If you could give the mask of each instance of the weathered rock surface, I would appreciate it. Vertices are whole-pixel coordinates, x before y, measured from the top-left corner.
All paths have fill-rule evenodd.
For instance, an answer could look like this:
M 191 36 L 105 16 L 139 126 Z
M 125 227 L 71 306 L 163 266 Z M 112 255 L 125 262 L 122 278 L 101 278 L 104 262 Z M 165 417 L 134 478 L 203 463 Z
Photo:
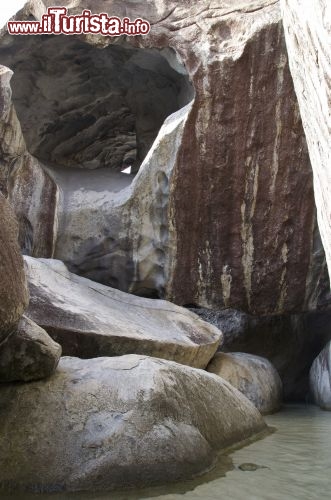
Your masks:
M 282 379 L 284 399 L 288 401 L 307 401 L 309 393 L 309 371 L 314 360 L 331 338 L 330 324 L 331 320 L 331 315 L 329 311 L 286 316 L 286 315 L 259 317 L 248 315 L 242 312 L 230 309 L 221 311 L 215 311 L 203 309 L 191 309 L 203 319 L 211 323 L 222 331 L 224 340 L 221 350 L 227 352 L 242 352 L 257 355 L 268 359 L 276 369 Z
M 242 353 L 217 353 L 208 366 L 207 371 L 218 375 L 227 381 L 246 396 L 256 407 L 262 414 L 268 414 L 273 413 L 279 410 L 282 404 L 282 383 L 278 373 L 271 363 L 266 359 L 259 356 Z
M 61 355 L 61 346 L 52 340 L 46 332 L 32 321 L 23 316 L 16 331 L 8 337 L 0 346 L 0 382 L 25 381 L 38 380 L 50 376 L 55 370 Z
M 313 401 L 323 409 L 331 411 L 331 342 L 329 342 L 313 362 L 310 372 L 310 385 Z
M 172 243 L 169 236 L 169 225 L 168 204 L 171 172 L 176 161 L 177 149 L 182 139 L 183 130 L 190 110 L 190 104 L 167 119 L 134 181 L 124 174 L 107 174 L 104 169 L 92 172 L 76 171 L 53 170 L 52 174 L 60 187 L 62 195 L 59 207 L 59 230 L 55 254 L 58 259 L 66 261 L 73 272 L 122 290 L 149 297 L 167 296 L 166 290 L 171 286 L 165 273 L 172 256 Z
M 74 4 L 64 1 L 73 15 L 85 7 L 108 12 L 115 16 L 144 17 L 152 23 L 151 33 L 145 37 L 130 37 L 126 40 L 91 36 L 78 40 L 74 37 L 50 37 L 43 41 L 38 37 L 3 37 L 0 46 L 0 61 L 11 65 L 15 72 L 13 80 L 14 102 L 34 152 L 45 160 L 71 168 L 108 166 L 97 144 L 113 144 L 109 157 L 109 166 L 113 155 L 115 169 L 119 168 L 121 158 L 136 167 L 148 149 L 164 116 L 192 99 L 188 78 L 195 88 L 194 101 L 165 124 L 131 186 L 123 187 L 122 180 L 115 178 L 107 184 L 102 172 L 92 188 L 87 187 L 91 178 L 76 171 L 68 185 L 62 169 L 52 168 L 61 189 L 58 237 L 54 256 L 65 261 L 71 271 L 131 293 L 169 299 L 181 305 L 194 304 L 214 308 L 233 307 L 255 314 L 271 314 L 318 308 L 329 289 L 324 254 L 317 229 L 311 169 L 297 103 L 289 71 L 279 4 L 273 0 L 198 2 L 178 5 L 174 0 L 123 3 L 107 1 L 88 2 L 83 0 Z M 160 83 L 160 65 L 153 65 L 162 55 L 166 60 L 161 67 L 174 69 L 172 93 L 167 87 L 164 91 L 174 105 L 166 109 L 160 98 L 160 114 L 154 119 L 158 102 L 153 103 L 142 118 L 140 108 L 135 109 L 138 163 L 134 161 L 134 146 L 123 139 L 132 133 L 132 113 L 122 120 L 123 130 L 103 125 L 103 110 L 107 108 L 106 82 L 99 64 L 107 53 L 120 58 L 125 69 L 130 58 L 144 65 L 146 82 L 151 82 L 149 70 L 159 73 L 155 81 Z M 118 107 L 124 109 L 121 88 L 128 84 L 119 78 L 113 90 L 118 89 Z M 63 78 L 66 53 L 71 65 L 65 77 L 66 86 L 48 84 Z M 101 134 L 108 129 L 116 132 L 118 144 Z M 132 95 L 135 102 L 140 82 L 132 80 Z M 55 65 L 47 54 L 58 55 L 64 64 Z M 74 133 L 77 123 L 83 124 L 79 141 Z M 74 47 L 80 46 L 73 66 L 71 55 Z M 34 89 L 31 115 L 31 86 L 37 78 L 38 84 Z M 88 130 L 98 143 L 88 144 Z M 139 134 L 145 134 L 144 147 L 139 146 Z M 91 57 L 94 45 L 98 47 L 98 58 Z M 59 110 L 63 111 L 66 126 L 62 127 Z M 54 149 L 48 150 L 48 138 L 54 140 Z M 86 109 L 82 107 L 81 91 L 86 99 Z M 152 84 L 149 95 L 157 96 Z M 133 73 L 129 70 L 126 75 L 130 81 Z M 99 163 L 91 165 L 95 156 Z M 111 93 L 109 102 L 115 103 Z
M 192 312 L 196 314 L 204 320 L 215 326 L 221 330 L 223 335 L 223 339 L 222 350 L 231 350 L 231 346 L 237 342 L 241 342 L 249 337 L 250 325 L 253 317 L 243 312 L 233 309 L 225 309 L 217 311 L 204 308 L 189 308 Z
M 54 250 L 56 231 L 56 208 L 58 196 L 58 190 L 56 184 L 42 167 L 39 161 L 30 154 L 27 150 L 21 127 L 11 100 L 12 93 L 10 85 L 13 72 L 4 66 L 0 66 L 0 98 L 1 102 L 0 123 L 0 189 L 8 198 L 16 214 L 19 224 L 19 239 L 22 251 L 26 254 L 30 254 L 36 257 L 52 257 Z
M 207 469 L 213 463 L 217 451 L 264 430 L 266 426 L 257 410 L 242 394 L 217 376 L 172 362 L 134 355 L 86 360 L 62 357 L 56 374 L 47 381 L 1 386 L 0 429 L 0 487 L 15 490 L 49 491 L 74 490 L 100 490 L 126 486 L 141 486 L 154 482 L 166 482 L 190 477 Z
M 164 301 L 139 298 L 102 285 L 70 273 L 62 262 L 25 257 L 26 269 L 30 292 L 30 303 L 26 315 L 43 328 L 62 346 L 64 355 L 72 355 L 85 358 L 100 356 L 113 356 L 132 353 L 150 355 L 171 360 L 204 369 L 216 351 L 222 336 L 220 331 L 184 309 Z
M 13 161 L 18 156 L 25 154 L 25 144 L 20 125 L 14 108 L 11 101 L 12 93 L 10 83 L 13 73 L 9 68 L 1 65 L 0 68 L 0 100 L 1 104 L 0 111 L 0 149 L 2 160 L 6 163 Z M 3 191 L 6 187 L 6 176 L 7 172 L 6 168 L 2 164 L 1 169 L 1 187 Z
M 187 103 L 193 95 L 187 76 L 176 72 L 158 50 L 144 50 L 116 44 L 102 50 L 93 44 L 87 44 L 75 36 L 65 37 L 44 37 L 41 44 L 39 36 L 27 42 L 23 39 L 17 40 L 13 36 L 2 50 L 2 61 L 6 61 L 15 71 L 13 83 L 15 105 L 29 151 L 40 160 L 51 165 L 91 169 L 106 168 L 120 171 L 126 166 L 131 165 L 137 170 L 148 152 L 165 118 Z M 70 71 L 65 71 L 70 60 Z M 22 57 L 27 62 L 22 65 Z
M 27 307 L 29 298 L 24 270 L 23 260 L 19 250 L 18 239 L 18 225 L 12 210 L 9 204 L 0 192 L 0 342 L 2 342 L 16 326 L 26 307 Z
M 15 211 L 19 222 L 19 240 L 22 252 L 26 255 L 31 255 L 35 257 L 52 257 L 54 253 L 57 228 L 57 217 L 56 212 L 58 197 L 58 189 L 54 181 L 37 160 L 27 152 L 15 165 L 8 178 L 8 198 Z
M 331 67 L 331 6 L 329 0 L 316 0 L 312 2 L 305 0 L 281 0 L 282 9 L 286 40 L 289 56 L 290 67 L 299 104 L 314 174 L 314 180 L 315 198 L 318 211 L 318 221 L 325 250 L 330 274 L 331 270 L 331 85 L 330 81 Z

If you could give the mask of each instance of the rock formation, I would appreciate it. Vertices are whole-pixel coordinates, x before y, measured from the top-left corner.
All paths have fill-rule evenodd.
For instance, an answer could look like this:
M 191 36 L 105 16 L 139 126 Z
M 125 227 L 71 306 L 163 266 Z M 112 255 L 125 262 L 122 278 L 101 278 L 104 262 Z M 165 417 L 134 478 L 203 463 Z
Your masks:
M 30 152 L 46 165 L 47 171 L 61 188 L 57 207 L 58 223 L 54 256 L 64 261 L 71 271 L 130 293 L 168 299 L 180 305 L 193 304 L 214 308 L 233 307 L 255 314 L 269 314 L 314 310 L 322 304 L 329 289 L 326 265 L 316 223 L 311 169 L 297 103 L 288 66 L 284 35 L 278 2 L 267 0 L 213 2 L 208 6 L 201 0 L 192 5 L 150 0 L 142 4 L 130 4 L 80 1 L 68 10 L 72 15 L 87 7 L 106 10 L 117 16 L 143 16 L 152 23 L 149 36 L 112 39 L 101 37 L 10 37 L 4 33 L 0 42 L 0 61 L 13 69 L 13 100 Z M 52 230 L 56 230 L 55 204 L 47 194 L 47 219 Z M 140 169 L 134 180 L 117 171 L 130 164 L 134 170 Z M 150 149 L 164 118 L 185 105 L 184 109 L 169 118 Z M 104 78 L 111 70 L 106 61 L 120 69 L 110 78 Z M 131 91 L 124 97 L 129 81 Z
M 50 376 L 55 371 L 61 355 L 61 347 L 48 336 L 46 332 L 32 321 L 23 316 L 15 332 L 8 337 L 1 345 L 0 350 L 0 382 L 22 381 L 24 382 L 42 379 Z
M 242 312 L 230 309 L 219 311 L 214 311 L 200 308 L 191 310 L 221 330 L 223 334 L 223 342 L 221 350 L 225 352 L 242 352 L 260 356 L 268 359 L 276 369 L 280 376 L 283 384 L 283 394 L 285 401 L 307 401 L 309 392 L 309 374 L 310 368 L 315 358 L 331 338 L 330 324 L 331 318 L 330 311 L 310 313 L 297 315 L 282 315 L 259 317 L 246 314 Z
M 256 407 L 262 414 L 268 414 L 273 413 L 279 410 L 282 404 L 282 384 L 279 376 L 277 372 L 270 362 L 266 359 L 261 357 L 244 353 L 217 353 L 208 366 L 208 372 L 213 373 L 221 377 L 232 385 L 246 396 Z
M 19 224 L 19 238 L 22 250 L 25 254 L 29 254 L 39 257 L 52 257 L 54 250 L 54 242 L 56 227 L 57 186 L 40 164 L 27 150 L 18 119 L 13 105 L 11 101 L 11 90 L 10 83 L 13 73 L 10 69 L 0 65 L 0 157 L 1 161 L 0 170 L 0 189 L 9 199 L 15 211 Z
M 133 355 L 120 357 L 80 360 L 76 358 L 62 358 L 57 373 L 47 382 L 35 382 L 28 384 L 5 385 L 1 390 L 0 420 L 3 431 L 0 435 L 0 488 L 38 492 L 69 490 L 100 490 L 178 480 L 201 473 L 212 465 L 218 451 L 267 429 L 260 414 L 244 396 L 219 377 L 172 362 Z
M 330 9 L 323 0 L 316 0 L 317 8 L 308 20 L 299 12 L 304 0 L 282 0 L 282 10 L 276 0 L 197 0 L 193 3 L 170 0 L 121 2 L 116 0 L 62 0 L 70 14 L 80 14 L 84 8 L 114 16 L 147 19 L 153 28 L 148 36 L 129 37 L 75 36 L 11 36 L 3 29 L 0 36 L 0 310 L 0 489 L 42 492 L 107 489 L 181 479 L 202 473 L 213 465 L 217 452 L 267 429 L 260 414 L 244 395 L 222 378 L 227 378 L 253 401 L 263 413 L 280 407 L 280 380 L 268 362 L 246 353 L 268 357 L 280 374 L 287 400 L 306 397 L 310 363 L 330 339 L 330 289 L 325 255 L 319 233 L 314 198 L 315 187 L 319 221 L 328 259 L 331 263 L 329 199 L 330 127 L 330 57 L 325 48 L 330 38 Z M 330 410 L 330 343 L 314 362 L 309 375 L 315 403 Z M 39 19 L 53 0 L 30 0 L 17 15 L 17 19 Z M 240 354 L 217 353 L 209 368 L 221 377 L 195 368 L 206 368 L 223 338 L 221 332 L 181 306 L 192 308 L 210 322 L 225 329 L 223 349 Z M 24 254 L 31 298 L 28 310 L 28 295 L 19 244 Z M 290 56 L 295 93 L 289 68 L 285 36 Z M 96 359 L 60 358 L 61 346 L 65 355 Z M 308 150 L 314 168 L 314 186 Z M 301 123 L 299 104 L 309 147 Z
M 291 71 L 307 141 L 314 175 L 314 182 L 315 198 L 318 211 L 318 221 L 326 254 L 329 269 L 331 273 L 331 113 L 331 85 L 330 81 L 331 65 L 331 6 L 329 0 L 316 0 L 312 2 L 305 0 L 281 0 L 284 27 Z
M 331 410 L 331 342 L 329 342 L 317 357 L 312 365 L 310 372 L 310 385 L 314 403 L 318 405 L 323 409 L 327 410 Z
M 6 339 L 6 337 L 14 331 L 28 303 L 29 298 L 24 270 L 23 260 L 18 245 L 18 225 L 11 208 L 4 196 L 0 192 L 0 343 Z
M 62 346 L 64 355 L 92 358 L 98 356 L 113 356 L 132 353 L 156 356 L 200 368 L 205 368 L 219 346 L 221 339 L 221 332 L 188 311 L 165 301 L 146 299 L 129 295 L 70 273 L 60 261 L 37 259 L 25 257 L 26 269 L 30 292 L 30 303 L 26 315 L 47 331 Z

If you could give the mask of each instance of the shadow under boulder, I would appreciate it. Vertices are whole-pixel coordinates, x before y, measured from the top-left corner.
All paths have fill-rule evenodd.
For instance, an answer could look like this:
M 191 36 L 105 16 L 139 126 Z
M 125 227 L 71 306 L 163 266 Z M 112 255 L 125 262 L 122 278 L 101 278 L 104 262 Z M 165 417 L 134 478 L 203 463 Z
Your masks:
M 217 311 L 200 308 L 190 309 L 203 319 L 216 326 L 222 331 L 224 338 L 221 350 L 225 352 L 240 352 L 254 354 L 268 359 L 278 371 L 283 384 L 283 393 L 285 401 L 309 401 L 309 371 L 315 358 L 331 338 L 331 330 L 330 325 L 331 315 L 329 311 L 300 314 L 296 315 L 254 316 L 232 309 Z

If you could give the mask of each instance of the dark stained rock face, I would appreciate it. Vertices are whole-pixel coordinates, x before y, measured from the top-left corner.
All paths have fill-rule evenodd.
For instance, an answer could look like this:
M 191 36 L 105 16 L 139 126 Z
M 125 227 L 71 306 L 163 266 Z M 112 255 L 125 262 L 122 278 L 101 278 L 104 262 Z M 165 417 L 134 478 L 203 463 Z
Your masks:
M 23 316 L 20 321 L 16 331 L 7 338 L 0 346 L 0 382 L 6 382 L 21 381 L 25 382 L 42 379 L 50 376 L 55 371 L 61 355 L 61 346 L 52 340 L 45 331 L 28 318 Z
M 181 305 L 193 304 L 215 309 L 234 307 L 255 315 L 293 313 L 317 309 L 328 301 L 329 285 L 325 257 L 317 227 L 311 167 L 289 68 L 279 4 L 271 0 L 206 2 L 199 0 L 192 5 L 150 0 L 143 3 L 91 2 L 84 0 L 69 9 L 72 15 L 87 7 L 95 12 L 108 10 L 111 15 L 147 18 L 153 26 L 148 36 L 111 39 L 100 37 L 10 37 L 4 34 L 0 43 L 0 61 L 14 67 L 13 98 L 29 150 L 46 164 L 47 171 L 59 186 L 59 202 L 46 204 L 54 237 L 54 256 L 66 263 L 72 272 L 134 294 L 166 299 Z M 118 171 L 130 164 L 138 173 L 134 179 Z
M 2 342 L 15 328 L 28 304 L 29 297 L 25 275 L 23 262 L 18 243 L 18 225 L 12 210 L 9 204 L 0 192 L 0 342 Z
M 315 264 L 313 251 L 315 216 L 312 178 L 309 159 L 287 62 L 286 51 L 281 24 L 272 16 L 267 24 L 256 31 L 246 44 L 235 48 L 236 57 L 225 58 L 225 54 L 209 62 L 209 78 L 203 76 L 206 70 L 201 65 L 194 77 L 196 84 L 196 99 L 184 133 L 175 174 L 177 189 L 173 190 L 173 208 L 176 237 L 176 267 L 173 273 L 173 300 L 180 303 L 195 303 L 211 307 L 227 306 L 246 310 L 256 314 L 277 313 L 311 307 L 309 285 Z M 192 143 L 190 132 L 194 127 L 199 130 L 198 140 Z

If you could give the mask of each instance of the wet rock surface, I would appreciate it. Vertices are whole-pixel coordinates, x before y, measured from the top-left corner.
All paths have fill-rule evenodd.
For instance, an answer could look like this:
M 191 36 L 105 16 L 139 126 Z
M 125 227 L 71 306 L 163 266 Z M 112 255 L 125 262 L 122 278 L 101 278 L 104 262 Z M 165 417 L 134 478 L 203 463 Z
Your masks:
M 209 468 L 216 457 L 216 452 L 266 429 L 265 423 L 256 408 L 239 392 L 219 377 L 172 362 L 140 356 L 131 355 L 117 358 L 103 358 L 84 360 L 62 357 L 57 373 L 49 381 L 1 386 L 0 485 L 4 489 L 40 492 L 68 490 L 100 490 L 133 485 L 139 486 L 191 477 Z
M 52 340 L 45 331 L 28 318 L 23 316 L 19 323 L 17 330 L 10 335 L 0 346 L 0 382 L 8 382 L 21 381 L 25 382 L 42 379 L 48 377 L 53 374 L 58 364 L 61 354 L 61 346 Z
M 244 353 L 217 353 L 208 366 L 207 371 L 218 375 L 227 381 L 246 396 L 256 407 L 262 414 L 270 414 L 280 410 L 282 403 L 282 384 L 279 375 L 273 366 L 267 359 L 257 356 Z
M 47 331 L 62 347 L 64 355 L 68 355 L 89 358 L 100 356 L 113 356 L 132 353 L 149 355 L 172 360 L 199 368 L 205 368 L 220 344 L 223 335 L 218 329 L 203 321 L 197 316 L 184 309 L 164 301 L 139 298 L 99 284 L 70 273 L 61 261 L 25 257 L 26 270 L 30 292 L 30 303 L 26 315 Z

